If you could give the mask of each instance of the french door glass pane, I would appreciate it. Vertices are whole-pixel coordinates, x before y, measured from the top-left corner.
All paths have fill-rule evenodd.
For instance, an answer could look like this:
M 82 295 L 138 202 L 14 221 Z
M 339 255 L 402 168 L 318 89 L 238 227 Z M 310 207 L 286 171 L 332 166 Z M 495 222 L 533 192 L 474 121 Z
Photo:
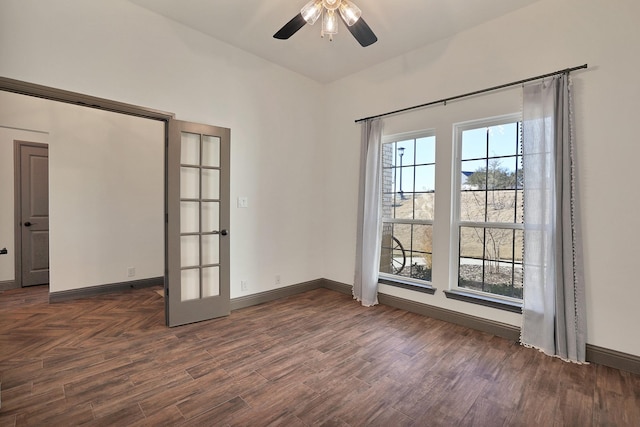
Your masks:
M 219 295 L 220 291 L 219 274 L 219 267 L 213 267 L 203 268 L 202 272 L 203 290 L 203 297 L 208 297 L 215 296 Z
M 220 167 L 220 138 L 211 136 L 203 135 L 203 145 L 202 166 Z
M 182 233 L 188 233 L 199 232 L 200 213 L 199 204 L 198 202 L 189 202 L 181 201 L 180 220 L 180 224 L 181 222 L 180 231 Z
M 202 169 L 202 199 L 219 199 L 219 188 L 220 174 L 219 170 L 209 169 Z
M 181 167 L 180 186 L 180 195 L 181 199 L 195 199 L 199 198 L 199 193 L 200 189 L 199 182 L 199 169 L 190 167 Z
M 219 202 L 202 202 L 202 232 L 211 232 L 219 230 Z
M 181 301 L 184 301 L 198 299 L 200 298 L 200 271 L 198 268 L 181 270 Z
M 219 235 L 202 235 L 202 264 L 204 265 L 219 264 Z
M 199 245 L 200 236 L 197 235 L 193 236 L 181 236 L 181 267 L 197 266 L 200 265 L 200 243 Z
M 184 133 L 183 131 L 181 139 L 181 164 L 196 165 L 200 165 L 200 135 L 198 134 Z

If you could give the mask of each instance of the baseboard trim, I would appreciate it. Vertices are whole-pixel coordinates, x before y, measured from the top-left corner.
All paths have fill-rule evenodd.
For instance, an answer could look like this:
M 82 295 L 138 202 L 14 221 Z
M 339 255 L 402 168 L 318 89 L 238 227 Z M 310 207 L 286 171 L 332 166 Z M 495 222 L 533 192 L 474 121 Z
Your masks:
M 0 291 L 3 291 L 17 288 L 17 286 L 15 280 L 10 280 L 8 281 L 0 281 Z
M 230 303 L 230 307 L 232 311 L 272 301 L 283 298 L 289 297 L 294 295 L 323 287 L 324 279 L 316 279 L 310 281 L 284 287 L 254 294 L 231 299 Z
M 502 323 L 442 308 L 397 297 L 378 293 L 378 301 L 382 304 L 386 305 L 440 320 L 488 333 L 514 341 L 519 341 L 520 331 L 519 327 Z
M 520 328 L 510 325 L 481 318 L 430 305 L 385 294 L 378 293 L 378 299 L 379 303 L 396 308 L 456 324 L 496 335 L 514 341 L 518 341 L 520 336 Z M 352 295 L 352 287 L 353 286 L 323 278 L 323 287 L 346 294 Z
M 586 344 L 586 360 L 589 362 L 606 366 L 626 371 L 640 375 L 640 357 L 633 355 L 605 348 L 589 344 Z
M 49 295 L 49 302 L 53 303 L 71 300 L 86 298 L 98 295 L 110 293 L 119 292 L 130 289 L 139 289 L 154 286 L 164 286 L 164 277 L 156 277 L 154 278 L 150 278 L 118 283 L 107 284 L 56 292 L 51 292 Z
M 378 300 L 382 304 L 456 324 L 489 333 L 514 341 L 519 342 L 521 332 L 519 327 L 464 314 L 450 310 L 397 297 L 379 293 Z M 636 374 L 640 374 L 640 357 L 586 343 L 586 361 L 592 363 L 626 371 Z M 325 288 L 346 294 L 352 294 L 352 286 L 342 283 L 327 279 L 322 279 Z
M 345 294 L 349 295 L 353 295 L 352 286 L 339 282 L 328 279 L 322 279 L 322 287 L 339 292 Z

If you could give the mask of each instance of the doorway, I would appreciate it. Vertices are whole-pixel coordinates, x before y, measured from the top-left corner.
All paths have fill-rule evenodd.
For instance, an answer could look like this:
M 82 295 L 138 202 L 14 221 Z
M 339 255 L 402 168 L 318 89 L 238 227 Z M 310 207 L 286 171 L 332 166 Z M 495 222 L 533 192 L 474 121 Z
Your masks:
M 199 128 L 204 125 L 177 121 L 173 114 L 0 77 L 0 90 L 64 103 L 121 115 L 164 122 L 165 159 L 164 262 L 165 307 L 168 325 L 177 325 L 225 315 L 229 313 L 229 196 L 228 157 L 229 129 L 210 127 Z M 126 250 L 131 250 L 131 245 L 123 245 L 111 234 L 102 239 L 92 239 L 85 233 L 107 228 L 102 221 L 95 221 L 100 227 L 87 226 L 81 230 L 75 220 L 59 215 L 60 209 L 72 209 L 56 195 L 51 207 L 55 215 L 54 220 L 64 217 L 66 230 L 60 231 L 58 222 L 54 223 L 56 236 L 63 235 L 66 239 L 56 239 L 53 249 L 54 286 L 60 282 L 70 287 L 54 291 L 61 294 L 86 296 L 103 285 L 113 288 L 127 285 L 131 280 L 110 279 L 126 270 L 129 278 L 141 272 L 130 264 L 124 264 L 121 258 L 115 269 L 104 265 L 104 257 L 100 259 L 99 268 L 92 268 L 81 262 L 91 253 L 96 257 L 93 250 L 84 250 L 68 239 L 82 237 L 84 245 L 88 242 L 100 251 L 99 255 L 122 255 L 128 261 Z M 80 199 L 66 187 L 57 172 L 75 170 L 79 163 L 86 169 L 88 159 L 99 161 L 100 167 L 105 159 L 127 161 L 139 170 L 149 161 L 135 162 L 129 151 L 130 145 L 118 152 L 105 145 L 96 145 L 94 151 L 83 156 L 69 150 L 69 137 L 77 137 L 77 129 L 70 131 L 63 127 L 55 129 L 56 141 L 49 141 L 55 149 L 55 164 L 51 165 L 51 178 L 57 188 L 64 188 L 65 194 Z M 128 237 L 133 235 L 136 242 L 146 240 L 139 227 L 148 225 L 146 220 L 138 216 L 131 217 L 129 208 L 135 204 L 131 203 L 118 210 L 112 205 L 120 190 L 139 183 L 135 178 L 118 186 L 110 186 L 108 191 L 96 192 L 94 187 L 85 185 L 97 200 L 110 200 L 108 208 L 98 212 L 111 218 L 115 212 L 130 214 L 127 218 L 118 222 L 119 228 L 108 228 L 122 231 Z M 202 141 L 199 164 L 194 161 L 182 162 L 180 155 L 171 157 L 178 163 L 171 162 L 171 171 L 178 171 L 175 179 L 167 179 L 169 163 L 167 150 L 180 146 L 169 142 L 170 129 L 180 129 L 178 140 L 190 140 L 195 134 Z M 205 316 L 171 321 L 171 307 L 185 307 L 203 302 L 202 310 L 194 310 Z M 70 286 L 58 278 L 58 271 L 96 272 L 98 279 L 73 277 L 81 286 Z M 197 196 L 180 192 L 170 198 L 169 186 L 186 189 L 184 185 L 192 176 L 194 171 L 198 171 L 198 178 L 194 181 L 201 190 Z M 96 181 L 102 189 L 106 180 L 122 179 L 122 163 L 117 163 Z M 180 243 L 168 250 L 168 228 L 180 228 L 178 236 Z M 16 219 L 22 233 L 25 228 L 36 231 L 33 224 L 41 225 L 35 220 L 23 219 L 22 213 Z M 219 140 L 220 164 L 210 163 L 208 155 L 214 156 L 210 142 Z M 96 134 L 110 136 L 110 132 L 97 132 L 95 128 L 87 126 L 85 139 L 95 143 Z M 86 179 L 65 174 L 66 182 L 86 184 Z M 197 248 L 199 253 L 196 264 L 189 256 Z M 218 187 L 218 194 L 201 191 L 206 188 Z M 218 214 L 217 221 L 210 221 L 216 210 Z M 66 161 L 65 168 L 59 168 L 61 161 Z M 119 244 L 115 249 L 104 244 Z M 25 268 L 20 258 L 20 273 Z M 200 219 L 192 223 L 196 212 Z M 169 211 L 170 204 L 174 210 L 172 215 Z M 200 228 L 194 231 L 196 222 Z M 47 261 L 49 249 L 47 244 Z M 196 236 L 199 242 L 195 245 Z
M 14 141 L 15 181 L 15 229 L 15 280 L 18 287 L 41 285 L 49 283 L 49 215 L 48 148 L 46 144 L 22 141 Z

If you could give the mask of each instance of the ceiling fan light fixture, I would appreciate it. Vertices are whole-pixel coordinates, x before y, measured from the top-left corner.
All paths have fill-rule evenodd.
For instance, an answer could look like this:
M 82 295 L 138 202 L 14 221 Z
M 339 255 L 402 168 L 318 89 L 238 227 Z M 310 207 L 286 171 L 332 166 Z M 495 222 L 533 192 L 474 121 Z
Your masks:
M 348 0 L 341 0 L 339 7 L 340 14 L 347 25 L 351 26 L 355 24 L 361 16 L 361 11 L 355 4 Z
M 347 29 L 362 47 L 366 47 L 378 41 L 376 36 L 366 22 L 361 16 L 361 10 L 349 0 L 309 0 L 302 9 L 289 21 L 272 36 L 276 39 L 284 40 L 288 39 L 307 24 L 313 25 L 322 15 L 321 36 L 329 35 L 329 39 L 333 40 L 333 34 L 337 34 L 340 18 L 345 24 Z
M 308 24 L 313 25 L 317 21 L 321 14 L 323 9 L 323 4 L 322 0 L 310 0 L 301 10 L 301 14 L 304 19 Z
M 338 33 L 338 17 L 334 10 L 326 10 L 323 14 L 322 29 L 321 34 L 323 37 L 328 34 L 331 41 L 333 39 L 333 35 Z
M 338 8 L 340 6 L 341 0 L 322 0 L 322 3 L 325 9 L 330 10 L 334 10 Z

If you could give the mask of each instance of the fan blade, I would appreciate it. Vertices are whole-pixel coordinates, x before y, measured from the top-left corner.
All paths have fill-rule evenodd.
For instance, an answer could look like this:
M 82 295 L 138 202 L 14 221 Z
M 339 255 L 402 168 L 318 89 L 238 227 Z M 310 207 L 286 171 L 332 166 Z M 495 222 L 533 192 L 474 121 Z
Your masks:
M 307 23 L 300 12 L 286 24 L 277 32 L 272 36 L 277 39 L 288 39 L 299 30 Z
M 374 43 L 378 40 L 376 36 L 368 25 L 361 16 L 354 25 L 348 26 L 345 22 L 345 25 L 354 37 L 360 44 L 362 47 L 366 47 Z

